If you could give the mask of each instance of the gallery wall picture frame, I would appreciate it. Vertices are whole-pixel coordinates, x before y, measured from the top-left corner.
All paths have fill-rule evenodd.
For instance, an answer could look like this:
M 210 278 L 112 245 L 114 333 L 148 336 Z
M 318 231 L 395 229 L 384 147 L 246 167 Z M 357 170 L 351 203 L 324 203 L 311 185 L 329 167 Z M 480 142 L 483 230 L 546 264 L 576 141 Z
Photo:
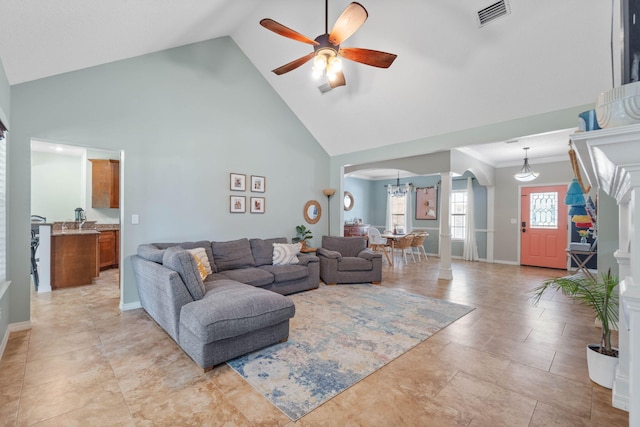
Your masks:
M 246 175 L 244 174 L 230 173 L 230 190 L 233 191 L 246 191 Z
M 233 213 L 245 213 L 246 211 L 246 197 L 244 196 L 236 196 L 232 195 L 231 197 L 230 195 L 230 212 Z
M 437 220 L 438 202 L 438 187 L 425 187 L 423 188 L 416 188 L 416 211 L 415 218 L 418 220 Z
M 266 178 L 263 176 L 258 176 L 252 175 L 251 178 L 251 190 L 249 191 L 253 192 L 264 193 L 266 190 Z
M 265 213 L 265 198 L 263 197 L 251 197 L 250 200 L 250 212 L 260 214 Z

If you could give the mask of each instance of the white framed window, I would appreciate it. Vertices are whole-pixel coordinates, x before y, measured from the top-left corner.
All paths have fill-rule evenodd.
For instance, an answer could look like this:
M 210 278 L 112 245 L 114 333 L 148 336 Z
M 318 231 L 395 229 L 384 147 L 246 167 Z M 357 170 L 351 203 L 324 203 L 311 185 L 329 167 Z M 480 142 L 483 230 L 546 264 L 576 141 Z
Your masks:
M 392 220 L 394 229 L 401 228 L 404 230 L 406 222 L 405 218 L 406 214 L 405 210 L 407 193 L 406 195 L 392 197 Z
M 452 191 L 450 205 L 450 225 L 452 240 L 464 240 L 466 236 L 466 229 L 467 199 L 467 193 L 466 189 L 461 191 Z

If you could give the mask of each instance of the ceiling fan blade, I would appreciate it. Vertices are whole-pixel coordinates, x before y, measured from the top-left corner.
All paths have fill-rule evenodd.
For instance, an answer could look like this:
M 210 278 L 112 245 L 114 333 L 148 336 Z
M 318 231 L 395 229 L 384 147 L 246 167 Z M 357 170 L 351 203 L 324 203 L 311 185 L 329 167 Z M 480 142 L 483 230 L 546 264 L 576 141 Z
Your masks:
M 301 34 L 296 31 L 289 28 L 269 18 L 265 18 L 260 21 L 260 24 L 264 27 L 280 35 L 294 40 L 313 45 L 318 45 L 319 43 Z
M 339 55 L 347 59 L 364 64 L 381 68 L 389 68 L 398 55 L 380 51 L 360 48 L 346 48 L 340 48 L 338 54 Z
M 281 75 L 297 68 L 304 64 L 313 58 L 316 53 L 312 52 L 311 53 L 282 66 L 271 71 L 277 75 Z
M 365 22 L 368 17 L 368 14 L 365 8 L 357 2 L 351 2 L 336 21 L 329 35 L 329 42 L 336 46 L 340 44 L 349 37 Z
M 346 81 L 344 75 L 342 71 L 338 71 L 340 72 L 337 72 L 335 77 L 333 80 L 329 80 L 328 82 L 331 88 L 333 89 L 337 87 L 346 85 Z

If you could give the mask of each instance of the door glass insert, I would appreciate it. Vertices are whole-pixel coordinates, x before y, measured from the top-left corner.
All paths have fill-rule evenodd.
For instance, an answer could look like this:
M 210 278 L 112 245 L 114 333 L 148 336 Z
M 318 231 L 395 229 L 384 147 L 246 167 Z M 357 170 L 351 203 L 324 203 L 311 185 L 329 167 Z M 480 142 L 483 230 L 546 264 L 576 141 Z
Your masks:
M 558 229 L 558 192 L 539 192 L 539 193 L 530 193 L 530 228 L 549 228 Z

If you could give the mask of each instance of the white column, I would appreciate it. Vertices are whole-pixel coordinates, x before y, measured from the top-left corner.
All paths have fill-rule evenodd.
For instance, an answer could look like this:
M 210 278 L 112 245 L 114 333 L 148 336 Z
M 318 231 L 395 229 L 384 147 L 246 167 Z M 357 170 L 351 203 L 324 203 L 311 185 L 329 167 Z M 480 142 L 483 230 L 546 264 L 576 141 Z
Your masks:
M 452 280 L 451 255 L 451 240 L 450 217 L 450 199 L 452 183 L 452 172 L 441 173 L 440 217 L 440 244 L 439 242 L 440 262 L 439 279 L 448 280 Z
M 36 254 L 36 258 L 39 259 L 38 264 L 39 284 L 38 293 L 52 292 L 51 283 L 51 234 L 52 228 L 50 224 L 49 224 L 39 226 L 39 245 Z
M 494 258 L 495 227 L 495 186 L 487 186 L 487 236 L 486 261 L 493 264 Z
M 629 411 L 629 401 L 630 397 L 629 382 L 630 355 L 628 350 L 629 348 L 629 332 L 623 311 L 623 304 L 620 303 L 619 311 L 618 334 L 619 359 L 613 386 L 612 391 L 612 405 L 617 408 L 622 410 Z M 621 249 L 626 246 L 626 242 L 627 236 L 622 236 L 622 230 L 623 218 L 622 209 L 623 205 L 620 205 L 620 211 L 619 215 L 620 221 L 620 249 L 613 253 L 618 263 L 620 278 L 623 279 L 630 276 L 630 260 L 629 253 Z M 619 287 L 620 301 L 622 301 L 622 286 Z M 628 220 L 625 217 L 624 221 Z

